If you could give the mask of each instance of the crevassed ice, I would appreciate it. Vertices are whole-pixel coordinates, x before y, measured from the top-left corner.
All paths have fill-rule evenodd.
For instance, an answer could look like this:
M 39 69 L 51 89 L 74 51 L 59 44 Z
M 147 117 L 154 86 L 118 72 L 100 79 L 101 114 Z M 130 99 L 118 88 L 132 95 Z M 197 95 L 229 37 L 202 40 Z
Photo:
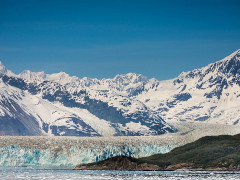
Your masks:
M 39 166 L 48 167 L 57 166 L 70 167 L 75 166 L 79 164 L 89 163 L 98 161 L 115 156 L 122 155 L 136 157 L 136 158 L 148 156 L 158 153 L 166 153 L 173 149 L 176 146 L 170 145 L 166 145 L 160 146 L 155 144 L 149 145 L 151 144 L 140 144 L 136 146 L 134 145 L 126 145 L 120 146 L 112 145 L 108 145 L 103 148 L 87 148 L 75 147 L 68 149 L 61 150 L 57 148 L 41 149 L 21 148 L 20 146 L 16 146 L 12 145 L 7 147 L 2 147 L 0 150 L 0 166 Z

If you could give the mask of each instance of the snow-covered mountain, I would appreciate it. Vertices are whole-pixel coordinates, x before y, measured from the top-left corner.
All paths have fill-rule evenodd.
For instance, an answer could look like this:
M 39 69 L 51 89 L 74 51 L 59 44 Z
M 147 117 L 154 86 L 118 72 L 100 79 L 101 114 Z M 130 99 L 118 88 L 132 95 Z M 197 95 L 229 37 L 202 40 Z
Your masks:
M 5 74 L 9 76 L 15 76 L 15 74 L 13 72 L 9 70 L 3 65 L 1 61 L 0 62 L 0 74 Z
M 1 84 L 0 97 L 0 135 L 55 135 L 59 136 L 63 135 L 68 136 L 103 136 L 126 135 L 157 135 L 175 131 L 175 129 L 169 125 L 157 114 L 148 108 L 138 100 L 131 99 L 120 94 L 116 95 L 109 100 L 105 91 L 100 89 L 90 90 L 92 86 L 88 87 L 83 86 L 86 82 L 86 77 L 82 80 L 75 77 L 71 77 L 64 73 L 48 75 L 42 72 L 38 73 L 34 73 L 29 71 L 25 71 L 17 76 L 13 74 L 10 76 L 4 72 L 0 74 L 0 86 Z M 122 82 L 118 84 L 120 81 L 117 77 L 113 80 L 112 85 L 116 88 L 124 88 L 126 84 L 137 83 L 142 83 L 142 78 L 137 79 L 129 78 L 127 82 Z M 127 80 L 128 76 L 124 77 L 122 81 Z M 2 64 L 2 70 L 6 68 Z M 106 82 L 111 81 L 106 79 Z
M 167 122 L 182 121 L 194 122 L 199 121 L 203 121 L 209 123 L 213 123 L 233 125 L 234 124 L 239 125 L 240 115 L 240 50 L 237 50 L 229 56 L 215 63 L 209 64 L 208 66 L 188 72 L 184 72 L 178 77 L 172 80 L 157 82 L 150 82 L 145 85 L 145 91 L 135 98 L 144 103 L 145 105 L 154 111 L 159 113 Z
M 240 118 L 240 49 L 222 60 L 202 68 L 183 73 L 178 77 L 174 79 L 165 81 L 159 81 L 155 79 L 149 79 L 142 75 L 131 73 L 119 75 L 112 79 L 80 78 L 76 77 L 72 77 L 63 72 L 52 74 L 46 74 L 43 72 L 32 72 L 28 70 L 16 75 L 4 67 L 2 63 L 0 65 L 0 83 L 1 87 L 0 92 L 0 133 L 8 135 L 37 135 L 41 134 L 52 135 L 95 136 L 134 135 L 158 135 L 178 131 L 171 124 L 183 121 L 194 123 L 194 122 L 226 124 L 231 125 L 238 125 Z

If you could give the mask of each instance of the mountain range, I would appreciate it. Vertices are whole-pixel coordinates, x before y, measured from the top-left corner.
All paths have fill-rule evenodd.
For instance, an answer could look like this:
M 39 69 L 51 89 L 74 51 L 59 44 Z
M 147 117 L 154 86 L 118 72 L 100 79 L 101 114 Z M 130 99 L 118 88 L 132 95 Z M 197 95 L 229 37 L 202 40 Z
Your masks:
M 61 136 L 136 136 L 159 135 L 179 131 L 173 124 L 184 122 L 193 123 L 197 122 L 205 123 L 231 125 L 240 125 L 240 50 L 237 50 L 229 56 L 221 60 L 200 69 L 195 69 L 189 72 L 183 72 L 176 78 L 164 81 L 159 81 L 155 79 L 150 79 L 140 74 L 131 73 L 118 75 L 112 79 L 80 78 L 74 76 L 72 77 L 63 72 L 52 74 L 46 74 L 43 72 L 32 72 L 27 70 L 17 75 L 0 63 L 0 135 L 29 135 L 33 136 L 38 135 Z

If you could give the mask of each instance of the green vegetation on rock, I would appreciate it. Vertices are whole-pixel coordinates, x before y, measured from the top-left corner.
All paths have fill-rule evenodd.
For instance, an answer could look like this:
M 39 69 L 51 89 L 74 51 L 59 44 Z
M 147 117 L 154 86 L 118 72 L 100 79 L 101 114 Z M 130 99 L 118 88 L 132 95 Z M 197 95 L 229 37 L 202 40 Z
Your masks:
M 197 169 L 202 170 L 200 169 L 211 170 L 240 170 L 240 134 L 233 136 L 224 135 L 220 136 L 210 136 L 204 137 L 192 143 L 187 144 L 181 147 L 176 148 L 170 152 L 166 154 L 157 154 L 149 157 L 138 159 L 139 161 L 144 162 L 156 164 L 161 168 L 169 170 L 182 169 Z

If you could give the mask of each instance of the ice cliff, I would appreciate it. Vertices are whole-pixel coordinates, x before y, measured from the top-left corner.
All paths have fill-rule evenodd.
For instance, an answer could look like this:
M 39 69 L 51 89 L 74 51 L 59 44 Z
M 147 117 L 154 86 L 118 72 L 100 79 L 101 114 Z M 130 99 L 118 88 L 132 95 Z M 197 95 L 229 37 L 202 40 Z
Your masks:
M 81 164 L 99 161 L 111 157 L 121 155 L 136 157 L 142 157 L 147 156 L 158 153 L 164 153 L 168 152 L 177 145 L 169 145 L 165 143 L 156 143 L 156 139 L 150 141 L 146 139 L 132 138 L 131 139 L 123 138 L 110 140 L 105 138 L 76 138 L 72 137 L 64 138 L 34 137 L 1 137 L 0 144 L 1 144 L 0 153 L 0 166 L 22 166 L 59 167 L 73 167 L 79 164 Z
M 159 153 L 166 153 L 174 148 L 196 140 L 204 136 L 227 134 L 231 135 L 240 133 L 240 129 L 236 126 L 230 126 L 211 124 L 208 125 L 199 123 L 197 124 L 180 122 L 182 123 L 173 124 L 178 128 L 183 130 L 176 133 L 171 133 L 159 136 L 137 136 L 99 137 L 66 137 L 60 136 L 56 137 L 52 136 L 0 136 L 0 166 L 28 166 L 51 167 L 74 167 L 79 164 L 81 164 L 99 161 L 111 157 L 121 155 L 136 157 L 136 158 L 148 156 Z

